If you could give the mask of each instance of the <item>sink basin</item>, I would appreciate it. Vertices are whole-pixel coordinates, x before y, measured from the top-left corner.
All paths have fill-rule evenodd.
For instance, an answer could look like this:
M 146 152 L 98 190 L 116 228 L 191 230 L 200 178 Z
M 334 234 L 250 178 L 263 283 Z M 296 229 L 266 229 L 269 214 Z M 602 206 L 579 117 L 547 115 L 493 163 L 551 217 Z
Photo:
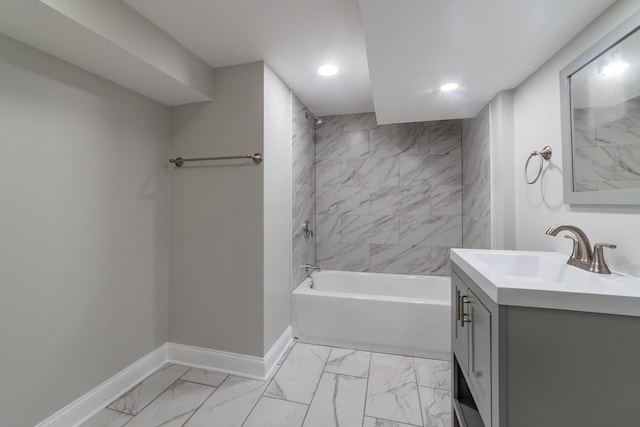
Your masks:
M 565 262 L 568 257 L 560 254 L 540 252 L 536 253 L 520 251 L 488 251 L 471 254 L 471 258 L 476 260 L 488 270 L 493 277 L 500 276 L 506 280 L 510 280 L 513 285 L 517 284 L 517 280 L 551 282 L 563 286 L 583 289 L 586 285 L 596 288 L 600 285 L 613 286 L 620 286 L 616 279 L 623 276 L 613 273 L 609 275 L 596 274 L 569 265 Z
M 469 249 L 451 249 L 451 260 L 472 279 L 498 304 L 568 309 L 573 310 L 640 315 L 640 279 L 614 272 L 606 275 L 589 272 L 567 264 L 568 255 L 552 252 L 483 250 Z

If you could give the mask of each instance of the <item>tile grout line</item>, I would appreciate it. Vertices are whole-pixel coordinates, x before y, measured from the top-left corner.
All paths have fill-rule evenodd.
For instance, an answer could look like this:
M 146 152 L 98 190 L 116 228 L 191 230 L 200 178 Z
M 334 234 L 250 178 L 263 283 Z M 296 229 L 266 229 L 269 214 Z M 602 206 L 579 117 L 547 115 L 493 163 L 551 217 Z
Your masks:
M 214 387 L 214 389 L 202 402 L 189 416 L 181 426 L 185 426 L 189 421 L 195 414 L 204 404 L 218 389 L 220 387 Z M 194 384 L 198 384 L 200 383 L 196 383 Z
M 104 409 L 109 409 L 117 411 L 127 415 L 136 416 L 133 414 L 129 414 L 125 412 L 110 408 L 109 407 L 126 395 L 131 391 L 142 384 L 145 381 L 150 378 L 154 375 L 160 372 L 165 370 L 174 364 L 166 364 L 166 366 L 163 366 L 148 375 L 125 391 L 108 404 Z
M 385 418 L 379 417 L 375 417 L 375 419 L 379 419 L 385 421 L 387 421 L 391 423 L 395 423 L 398 424 L 398 423 L 413 427 L 424 427 L 414 424 L 408 423 L 404 423 Z M 372 416 L 371 418 L 373 418 Z
M 279 371 L 288 357 L 293 348 L 297 343 L 297 341 L 291 348 L 289 352 L 286 356 L 281 362 L 282 362 L 278 367 L 269 381 L 266 382 L 267 384 L 264 390 L 254 404 L 251 409 L 241 423 L 241 427 L 244 426 L 246 422 L 251 415 L 262 398 L 266 398 L 271 396 L 265 396 L 264 394 L 271 384 Z M 279 400 L 284 400 L 283 398 Z
M 424 414 L 423 416 L 422 400 L 419 387 L 420 387 L 418 383 L 418 378 L 416 366 L 416 358 L 412 356 L 412 364 L 414 371 L 414 376 L 416 383 L 416 390 L 418 394 L 419 403 L 421 420 L 422 420 L 422 425 L 425 426 L 425 424 L 426 426 Z
M 363 408 L 362 425 L 364 427 L 364 419 L 366 415 L 366 409 L 367 403 L 369 382 L 371 375 L 371 366 L 374 353 L 369 351 L 370 355 L 369 360 L 369 365 L 367 373 L 367 384 L 365 390 L 365 400 Z
M 310 401 L 308 405 L 307 404 L 307 409 L 304 417 L 301 424 L 301 427 L 303 426 L 306 420 L 312 403 L 315 398 L 316 393 L 320 383 L 322 379 L 322 377 L 325 372 L 326 366 L 329 358 L 334 348 L 335 347 L 332 347 L 324 346 L 329 348 L 329 352 L 326 359 L 325 359 L 321 373 L 313 393 Z
M 167 387 L 164 389 L 157 395 L 146 405 L 142 408 L 134 415 L 133 415 L 131 419 L 126 422 L 123 426 L 123 427 L 131 422 L 145 409 L 155 401 L 159 398 L 158 397 L 171 388 L 176 382 L 180 380 L 180 378 L 178 378 Z
M 102 409 L 103 410 L 108 409 L 108 410 L 120 413 L 121 414 L 127 415 L 132 417 L 135 415 L 129 414 L 127 413 L 119 410 L 110 408 L 108 406 Z M 97 416 L 97 413 L 96 414 Z
M 210 384 L 206 384 L 201 382 L 190 380 L 188 380 L 181 378 L 178 379 L 182 381 L 205 386 L 212 387 L 217 389 L 220 386 L 214 386 Z M 222 384 L 222 383 L 223 382 L 219 383 Z M 223 381 L 224 383 L 224 380 Z

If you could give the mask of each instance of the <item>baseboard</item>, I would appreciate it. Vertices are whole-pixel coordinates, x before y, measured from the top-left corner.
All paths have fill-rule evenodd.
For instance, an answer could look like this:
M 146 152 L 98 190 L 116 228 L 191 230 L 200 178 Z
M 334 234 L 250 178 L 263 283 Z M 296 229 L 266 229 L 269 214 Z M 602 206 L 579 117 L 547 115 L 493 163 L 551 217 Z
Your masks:
M 277 367 L 277 365 L 280 360 L 285 354 L 292 343 L 293 338 L 292 333 L 292 328 L 290 325 L 278 339 L 264 357 L 265 363 L 265 379 L 270 378 Z
M 166 343 L 141 358 L 84 395 L 41 422 L 35 427 L 63 427 L 76 426 L 82 423 L 104 408 L 128 390 L 165 364 L 167 360 L 168 345 Z
M 166 343 L 146 355 L 76 400 L 38 424 L 36 427 L 66 427 L 79 425 L 106 407 L 128 390 L 168 362 L 199 368 L 218 371 L 240 376 L 263 380 L 268 379 L 275 370 L 278 362 L 284 354 L 292 341 L 291 327 L 288 327 L 263 358 L 172 343 Z
M 264 358 L 209 349 L 168 342 L 168 362 L 202 369 L 213 370 L 239 376 L 262 380 L 268 379 L 276 367 L 278 361 L 287 349 L 292 340 L 291 327 L 288 327 L 267 353 Z

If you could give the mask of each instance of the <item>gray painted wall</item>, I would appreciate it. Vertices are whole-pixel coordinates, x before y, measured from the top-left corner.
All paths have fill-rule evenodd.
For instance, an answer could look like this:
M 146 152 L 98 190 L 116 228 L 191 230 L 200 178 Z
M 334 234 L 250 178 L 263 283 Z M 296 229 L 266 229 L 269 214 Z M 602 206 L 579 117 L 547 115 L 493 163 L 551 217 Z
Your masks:
M 171 267 L 169 319 L 169 337 L 171 342 L 261 357 L 263 353 L 263 321 L 264 189 L 263 164 L 255 165 L 250 161 L 240 160 L 202 164 L 188 164 L 180 169 L 172 168 L 170 172 L 170 203 Z M 264 67 L 262 61 L 245 65 L 216 69 L 214 73 L 214 99 L 210 102 L 171 107 L 171 156 L 191 157 L 247 154 L 263 151 Z
M 302 228 L 303 222 L 307 219 L 311 221 L 314 230 L 316 231 L 316 193 L 315 170 L 315 134 L 314 121 L 312 117 L 306 118 L 305 113 L 309 110 L 294 94 L 293 99 L 293 135 L 292 139 L 293 159 L 293 204 L 292 243 L 293 247 L 292 264 L 292 277 L 291 288 L 293 289 L 307 277 L 306 273 L 300 266 L 306 263 L 315 264 L 316 260 L 315 248 L 316 238 L 315 234 L 308 239 L 304 239 Z
M 463 247 L 480 249 L 491 247 L 491 183 L 490 140 L 490 104 L 487 104 L 475 118 L 463 120 L 462 143 L 462 178 L 463 184 L 462 188 L 463 220 Z
M 264 356 L 290 323 L 291 241 L 283 236 L 289 235 L 291 229 L 292 193 L 292 156 L 291 91 L 263 61 L 244 65 L 216 69 L 214 73 L 215 95 L 211 102 L 175 107 L 171 109 L 171 156 L 191 157 L 263 153 L 265 160 L 259 166 L 248 160 L 187 164 L 181 169 L 172 168 L 170 173 L 171 217 L 171 270 L 169 319 L 169 337 L 171 342 L 260 357 Z
M 517 178 L 515 182 L 517 238 L 517 250 L 547 250 L 563 252 L 568 254 L 570 250 L 565 239 L 546 236 L 544 231 L 553 224 L 573 224 L 583 229 L 593 242 L 609 242 L 617 244 L 617 250 L 607 252 L 607 262 L 610 268 L 636 276 L 640 276 L 640 240 L 637 232 L 629 232 L 640 229 L 640 206 L 571 206 L 563 203 L 562 145 L 561 131 L 559 71 L 633 13 L 640 8 L 640 0 L 620 0 L 617 1 L 515 89 L 515 163 Z M 520 176 L 525 160 L 532 151 L 541 149 L 548 144 L 553 150 L 553 157 L 545 166 L 542 179 L 533 185 L 527 185 Z
M 263 150 L 265 158 L 264 169 L 264 339 L 263 356 L 267 353 L 290 324 L 290 297 L 292 242 L 287 237 L 292 227 L 292 121 L 292 93 L 269 66 L 264 63 L 264 135 Z
M 323 117 L 324 123 L 316 132 L 317 238 L 316 253 L 318 265 L 328 269 L 393 273 L 449 274 L 449 248 L 462 246 L 462 203 L 461 120 L 377 126 L 374 113 Z
M 0 235 L 0 270 L 2 274 L 2 296 L 0 300 L 0 340 L 2 344 L 0 370 L 0 425 L 20 427 L 36 424 L 167 341 L 168 241 L 167 154 L 169 136 L 167 108 L 5 36 L 0 36 L 0 122 L 4 163 L 0 169 Z

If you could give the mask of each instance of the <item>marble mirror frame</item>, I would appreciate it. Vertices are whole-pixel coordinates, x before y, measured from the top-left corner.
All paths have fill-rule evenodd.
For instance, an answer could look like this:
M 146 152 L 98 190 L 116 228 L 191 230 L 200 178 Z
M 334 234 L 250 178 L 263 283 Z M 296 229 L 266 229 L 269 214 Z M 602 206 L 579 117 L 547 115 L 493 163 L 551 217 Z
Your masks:
M 566 204 L 583 205 L 640 205 L 640 188 L 596 191 L 584 191 L 578 192 L 574 191 L 573 164 L 573 131 L 571 97 L 570 77 L 621 40 L 640 27 L 640 11 L 633 14 L 591 47 L 575 59 L 560 71 L 560 87 L 562 142 L 564 201 Z

